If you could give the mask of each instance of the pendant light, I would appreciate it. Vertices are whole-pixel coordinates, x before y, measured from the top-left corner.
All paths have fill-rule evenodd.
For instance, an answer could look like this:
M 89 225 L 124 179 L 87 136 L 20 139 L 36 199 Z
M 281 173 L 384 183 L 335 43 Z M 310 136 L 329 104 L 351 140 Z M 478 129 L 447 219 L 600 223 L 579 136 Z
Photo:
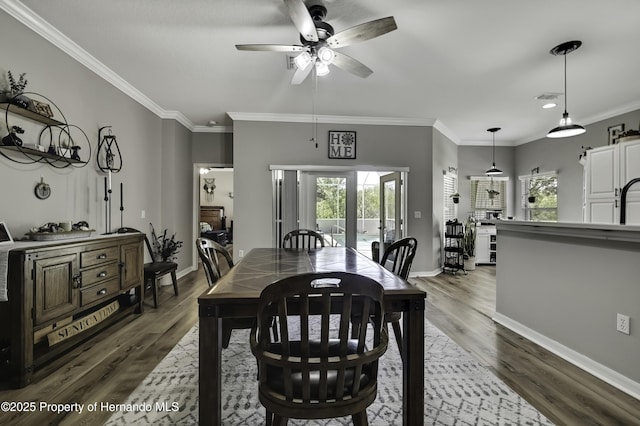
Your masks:
M 497 128 L 491 128 L 487 129 L 487 131 L 492 133 L 493 137 L 493 160 L 492 167 L 485 172 L 487 176 L 488 175 L 491 176 L 495 175 L 499 175 L 503 173 L 501 170 L 496 168 L 495 161 L 495 132 L 496 132 L 502 129 L 500 128 L 495 127 Z
M 561 120 L 558 127 L 553 128 L 547 135 L 548 138 L 561 138 L 573 136 L 581 134 L 586 131 L 584 127 L 577 124 L 573 124 L 571 119 L 567 111 L 567 98 L 566 55 L 576 50 L 581 46 L 582 42 L 576 40 L 563 43 L 551 49 L 550 53 L 554 55 L 564 55 L 564 87 L 565 109 Z

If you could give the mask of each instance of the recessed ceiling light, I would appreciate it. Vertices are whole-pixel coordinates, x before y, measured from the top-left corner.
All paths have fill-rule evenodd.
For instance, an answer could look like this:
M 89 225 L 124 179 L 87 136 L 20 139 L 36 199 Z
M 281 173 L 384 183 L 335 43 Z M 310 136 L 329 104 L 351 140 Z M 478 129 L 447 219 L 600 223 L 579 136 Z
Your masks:
M 546 103 L 541 107 L 544 109 L 549 109 L 554 108 L 558 105 L 556 103 L 550 102 L 551 103 Z

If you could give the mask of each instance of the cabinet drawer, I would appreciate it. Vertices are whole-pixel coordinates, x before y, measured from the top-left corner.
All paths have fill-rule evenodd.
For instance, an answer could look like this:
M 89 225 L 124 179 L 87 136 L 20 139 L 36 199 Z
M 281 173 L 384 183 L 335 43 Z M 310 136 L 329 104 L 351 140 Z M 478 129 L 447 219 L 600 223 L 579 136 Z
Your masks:
M 91 266 L 118 260 L 118 246 L 111 246 L 100 249 L 88 251 L 81 254 L 81 263 L 80 267 L 83 268 Z
M 82 277 L 82 287 L 86 287 L 101 281 L 104 281 L 113 278 L 119 278 L 119 263 L 111 263 L 108 264 L 82 271 L 81 273 Z
M 83 288 L 80 292 L 80 305 L 83 306 L 104 298 L 107 298 L 113 295 L 118 293 L 120 285 L 119 284 L 119 279 L 115 278 L 106 282 L 87 288 Z

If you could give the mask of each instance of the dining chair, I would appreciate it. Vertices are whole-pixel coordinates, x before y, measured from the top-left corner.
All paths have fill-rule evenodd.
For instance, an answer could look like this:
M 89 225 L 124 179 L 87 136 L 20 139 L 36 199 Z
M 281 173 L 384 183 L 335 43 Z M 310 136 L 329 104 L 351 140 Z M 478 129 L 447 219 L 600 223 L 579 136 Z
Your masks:
M 298 249 L 314 249 L 319 247 L 325 247 L 324 237 L 319 232 L 307 229 L 299 229 L 291 231 L 284 236 L 282 244 L 283 248 Z
M 405 280 L 408 279 L 413 260 L 415 256 L 417 248 L 417 240 L 413 237 L 406 237 L 390 244 L 384 252 L 381 259 L 379 259 L 380 243 L 377 241 L 372 242 L 372 256 L 373 260 L 380 263 L 384 267 Z M 385 324 L 391 323 L 397 343 L 400 354 L 402 355 L 402 334 L 400 322 L 402 317 L 400 312 L 391 312 L 385 315 Z M 358 321 L 362 319 L 354 316 L 353 321 Z
M 146 234 L 134 228 L 126 227 L 121 227 L 115 233 L 142 233 L 144 236 L 145 244 L 152 261 L 145 263 L 143 267 L 144 271 L 144 276 L 145 288 L 147 283 L 150 283 L 154 302 L 154 308 L 158 308 L 158 302 L 159 282 L 162 277 L 168 274 L 170 274 L 172 281 L 175 295 L 177 296 L 179 292 L 176 273 L 178 267 L 177 263 L 169 261 L 155 261 L 153 254 L 153 250 Z
M 259 376 L 258 393 L 260 402 L 266 409 L 266 425 L 287 425 L 289 419 L 324 419 L 351 415 L 354 425 L 368 425 L 366 408 L 376 399 L 378 360 L 386 351 L 388 339 L 384 321 L 383 287 L 373 279 L 352 273 L 335 272 L 331 273 L 311 273 L 287 277 L 267 286 L 260 295 L 257 314 L 257 326 L 252 330 L 250 338 L 251 349 L 259 364 Z M 280 339 L 273 339 L 270 329 L 274 318 L 280 327 Z M 351 323 L 350 318 L 354 314 L 371 318 L 370 322 Z
M 233 267 L 234 263 L 227 249 L 220 244 L 208 238 L 201 237 L 196 239 L 196 245 L 200 259 L 202 260 L 203 265 L 209 286 L 212 287 L 223 275 L 222 271 Z M 225 269 L 222 269 L 220 263 L 220 256 L 226 261 Z

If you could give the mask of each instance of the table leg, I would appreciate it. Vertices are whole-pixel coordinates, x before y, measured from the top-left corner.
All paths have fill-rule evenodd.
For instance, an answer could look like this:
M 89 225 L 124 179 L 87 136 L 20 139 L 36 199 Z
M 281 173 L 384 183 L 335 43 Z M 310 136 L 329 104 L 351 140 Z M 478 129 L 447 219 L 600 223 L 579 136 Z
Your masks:
M 408 426 L 424 425 L 424 312 L 424 300 L 412 301 L 410 310 L 403 313 L 403 328 L 404 332 L 403 351 L 404 356 L 403 363 L 403 425 Z
M 222 348 L 222 319 L 216 316 L 207 316 L 201 309 L 199 324 L 199 424 L 205 426 L 209 425 L 218 426 L 222 424 L 221 394 L 221 370 Z

